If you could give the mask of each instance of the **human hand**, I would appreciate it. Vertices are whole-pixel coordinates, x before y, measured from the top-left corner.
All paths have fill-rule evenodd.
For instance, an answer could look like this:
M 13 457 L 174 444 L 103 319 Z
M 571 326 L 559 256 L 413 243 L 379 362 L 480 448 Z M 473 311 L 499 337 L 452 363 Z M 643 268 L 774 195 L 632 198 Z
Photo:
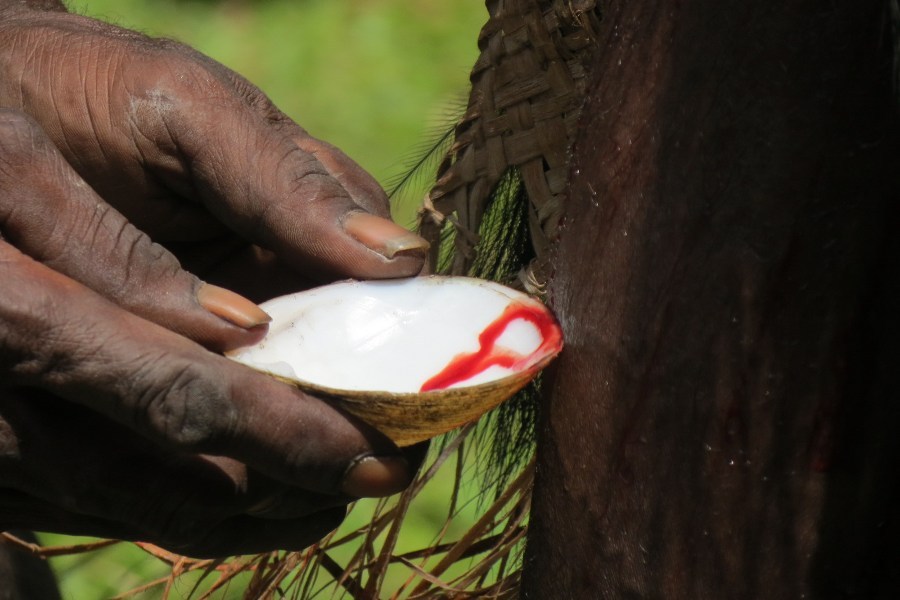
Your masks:
M 407 484 L 420 456 L 401 452 L 383 436 L 323 402 L 211 353 L 254 342 L 265 332 L 265 315 L 242 297 L 204 283 L 181 265 L 257 299 L 294 288 L 305 278 L 414 276 L 423 266 L 425 242 L 388 221 L 385 194 L 375 182 L 337 149 L 310 137 L 245 80 L 191 49 L 62 12 L 50 12 L 0 2 L 0 315 L 0 474 L 0 525 L 148 540 L 191 555 L 215 555 L 303 547 L 337 524 L 349 498 L 391 494 Z

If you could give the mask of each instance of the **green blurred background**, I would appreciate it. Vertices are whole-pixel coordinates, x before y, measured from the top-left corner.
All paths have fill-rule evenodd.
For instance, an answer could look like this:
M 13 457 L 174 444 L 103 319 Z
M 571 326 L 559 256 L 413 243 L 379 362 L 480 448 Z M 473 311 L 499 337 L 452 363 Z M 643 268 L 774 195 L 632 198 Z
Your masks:
M 75 0 L 68 0 L 69 9 L 156 36 L 169 37 L 188 43 L 247 77 L 269 95 L 280 108 L 316 136 L 337 145 L 385 184 L 402 174 L 424 145 L 451 122 L 466 95 L 469 69 L 477 56 L 476 37 L 487 16 L 482 0 Z M 97 552 L 52 560 L 66 600 L 107 598 L 167 573 L 165 566 L 132 547 L 121 545 Z M 413 507 L 398 551 L 412 550 L 430 544 L 447 519 L 453 464 L 444 467 L 445 477 L 431 482 Z M 446 535 L 451 540 L 475 519 L 474 503 L 469 501 Z M 415 194 L 403 205 L 395 206 L 394 217 L 409 227 L 417 202 Z M 363 525 L 372 506 L 362 503 L 351 515 L 345 527 Z M 63 536 L 43 535 L 42 542 L 55 545 L 81 541 Z M 239 585 L 213 597 L 241 597 Z M 159 590 L 138 597 L 159 597 Z
M 403 170 L 422 144 L 432 137 L 433 132 L 451 123 L 467 92 L 469 71 L 477 56 L 476 35 L 488 16 L 481 0 L 66 0 L 69 9 L 153 35 L 172 38 L 189 44 L 235 70 L 259 86 L 284 111 L 313 134 L 340 147 L 384 183 Z

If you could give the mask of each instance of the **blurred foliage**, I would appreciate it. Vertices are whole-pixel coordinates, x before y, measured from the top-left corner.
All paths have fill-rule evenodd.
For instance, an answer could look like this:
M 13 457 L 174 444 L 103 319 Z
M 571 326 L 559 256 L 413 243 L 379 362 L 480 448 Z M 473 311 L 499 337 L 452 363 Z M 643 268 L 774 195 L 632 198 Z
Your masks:
M 437 130 L 449 124 L 468 87 L 468 72 L 477 56 L 476 36 L 487 15 L 481 0 L 68 0 L 69 9 L 153 35 L 176 39 L 191 45 L 247 77 L 269 95 L 280 108 L 316 136 L 337 145 L 385 184 L 403 171 L 420 146 Z M 98 551 L 53 559 L 65 599 L 75 600 L 110 597 L 168 573 L 168 567 L 131 545 L 121 544 Z M 398 550 L 419 548 L 432 542 L 447 522 L 454 467 L 448 468 L 446 478 L 431 480 L 411 510 Z M 473 499 L 458 507 L 461 513 L 442 534 L 449 537 L 466 529 L 476 516 Z M 342 530 L 363 526 L 375 504 L 359 503 Z M 410 225 L 415 206 L 395 207 L 395 215 L 404 225 Z M 43 544 L 73 544 L 73 538 L 44 534 Z M 243 591 L 236 583 L 215 598 L 239 598 Z M 138 597 L 159 598 L 159 590 Z M 462 496 L 475 497 L 475 490 Z
M 247 77 L 269 95 L 280 108 L 316 136 L 337 145 L 384 183 L 397 175 L 430 131 L 451 122 L 455 108 L 467 92 L 469 71 L 477 56 L 476 35 L 488 16 L 481 0 L 152 0 L 68 0 L 70 9 L 153 35 L 176 39 L 191 45 Z M 398 217 L 407 226 L 414 207 L 405 206 Z

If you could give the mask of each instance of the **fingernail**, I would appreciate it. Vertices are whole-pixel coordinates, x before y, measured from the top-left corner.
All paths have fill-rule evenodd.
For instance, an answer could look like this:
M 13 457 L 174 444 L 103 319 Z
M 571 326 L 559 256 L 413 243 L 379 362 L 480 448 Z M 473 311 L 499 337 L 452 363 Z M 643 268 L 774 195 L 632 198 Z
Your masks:
M 411 232 L 387 219 L 363 212 L 350 212 L 343 218 L 343 228 L 352 237 L 372 250 L 389 259 L 401 254 L 417 254 L 424 257 L 430 245 L 425 239 Z
M 245 329 L 251 329 L 271 322 L 271 317 L 251 301 L 229 290 L 210 284 L 203 283 L 197 293 L 197 300 L 207 311 L 233 324 Z
M 388 496 L 401 491 L 409 485 L 410 479 L 409 465 L 404 458 L 397 456 L 367 456 L 353 463 L 345 475 L 342 484 L 342 493 L 352 497 L 381 497 Z

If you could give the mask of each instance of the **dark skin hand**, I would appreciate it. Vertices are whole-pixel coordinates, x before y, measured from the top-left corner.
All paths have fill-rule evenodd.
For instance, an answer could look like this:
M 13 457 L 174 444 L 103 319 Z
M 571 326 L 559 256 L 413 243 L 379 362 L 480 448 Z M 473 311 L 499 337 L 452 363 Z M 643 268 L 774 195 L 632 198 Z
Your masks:
M 196 557 L 303 548 L 337 526 L 352 498 L 393 494 L 410 483 L 423 449 L 399 450 L 384 436 L 326 403 L 228 360 L 218 353 L 255 342 L 265 333 L 267 316 L 251 302 L 223 285 L 257 301 L 318 281 L 346 278 L 390 278 L 417 275 L 423 267 L 426 242 L 390 222 L 384 192 L 363 170 L 335 148 L 309 136 L 244 79 L 192 49 L 68 13 L 57 1 L 0 1 L 0 528 L 23 528 L 147 541 Z

